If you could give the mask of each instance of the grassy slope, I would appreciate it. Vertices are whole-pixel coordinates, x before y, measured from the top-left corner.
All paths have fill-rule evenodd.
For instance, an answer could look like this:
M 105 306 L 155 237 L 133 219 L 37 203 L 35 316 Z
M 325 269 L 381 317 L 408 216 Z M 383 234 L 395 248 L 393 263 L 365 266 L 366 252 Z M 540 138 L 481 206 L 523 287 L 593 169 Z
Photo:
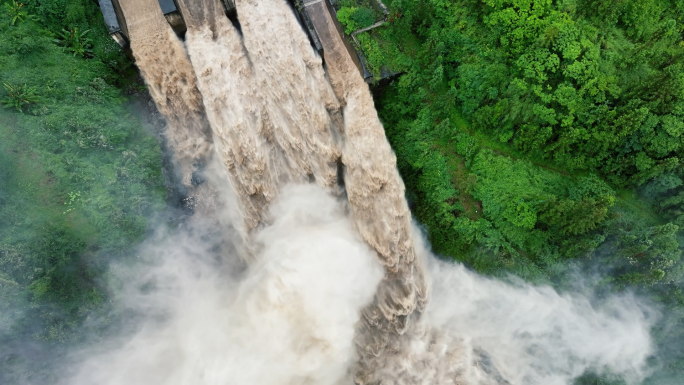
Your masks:
M 34 88 L 37 98 L 16 108 L 10 104 L 15 100 L 6 87 L 0 87 L 0 99 L 11 106 L 0 110 L 0 299 L 0 383 L 24 382 L 20 377 L 33 375 L 26 367 L 47 366 L 57 355 L 43 356 L 23 350 L 12 351 L 13 341 L 42 342 L 49 352 L 77 341 L 92 330 L 82 327 L 86 317 L 104 309 L 107 295 L 101 283 L 109 262 L 114 258 L 124 257 L 146 236 L 149 217 L 164 208 L 165 190 L 161 173 L 161 155 L 157 141 L 146 129 L 119 88 L 130 82 L 130 63 L 105 31 L 96 7 L 89 2 L 82 2 L 80 10 L 91 15 L 92 19 L 79 19 L 77 23 L 69 23 L 63 14 L 49 12 L 39 17 L 38 8 L 27 8 L 34 17 L 11 24 L 4 13 L 0 17 L 0 83 L 13 88 Z M 82 32 L 88 28 L 90 22 L 93 26 L 86 45 L 93 53 L 82 58 L 53 40 L 58 37 L 53 31 L 80 25 Z M 45 2 L 42 11 L 49 11 L 50 2 Z

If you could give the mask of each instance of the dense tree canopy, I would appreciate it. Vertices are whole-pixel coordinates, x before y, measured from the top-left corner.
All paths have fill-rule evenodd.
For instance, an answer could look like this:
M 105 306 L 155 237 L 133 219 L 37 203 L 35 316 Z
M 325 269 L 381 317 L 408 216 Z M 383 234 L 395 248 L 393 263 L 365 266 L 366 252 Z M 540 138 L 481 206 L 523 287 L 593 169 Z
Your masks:
M 665 305 L 668 312 L 657 333 L 662 355 L 653 383 L 678 383 L 684 378 L 682 344 L 682 230 L 684 226 L 684 169 L 679 159 L 684 159 L 684 1 L 669 0 L 388 0 L 389 14 L 384 25 L 356 37 L 368 65 L 377 79 L 381 73 L 394 72 L 400 75 L 375 84 L 376 102 L 395 152 L 416 218 L 424 224 L 436 252 L 461 260 L 481 272 L 498 275 L 514 274 L 563 288 L 576 268 L 601 276 L 594 290 L 636 290 Z M 376 2 L 350 1 L 339 3 L 340 12 L 361 7 L 377 8 Z M 608 380 L 587 376 L 582 384 Z

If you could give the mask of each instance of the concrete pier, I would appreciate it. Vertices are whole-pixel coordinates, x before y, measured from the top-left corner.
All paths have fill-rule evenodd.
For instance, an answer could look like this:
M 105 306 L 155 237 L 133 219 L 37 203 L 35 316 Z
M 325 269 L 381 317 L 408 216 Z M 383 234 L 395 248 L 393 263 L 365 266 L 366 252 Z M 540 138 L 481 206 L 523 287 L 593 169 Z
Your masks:
M 127 48 L 129 43 L 129 35 L 127 23 L 118 0 L 98 0 L 99 5 L 109 32 L 112 37 L 122 48 Z M 174 0 L 158 0 L 162 12 L 166 19 L 178 36 L 183 37 L 187 29 L 185 22 Z M 234 0 L 221 0 L 225 11 L 229 18 L 236 16 Z
M 365 80 L 371 76 L 361 61 L 357 52 L 351 44 L 345 37 L 344 30 L 336 16 L 336 12 L 329 0 L 302 0 L 302 13 L 307 15 L 320 40 L 324 50 L 326 59 L 333 58 L 337 55 L 348 55 L 352 60 L 358 69 Z M 332 35 L 337 34 L 337 39 Z
M 350 57 L 358 69 L 364 79 L 369 80 L 373 78 L 364 65 L 359 54 L 349 41 L 345 37 L 343 28 L 337 19 L 335 10 L 329 0 L 289 0 L 299 21 L 306 32 L 312 45 L 324 59 L 332 55 L 344 54 Z M 103 15 L 110 35 L 123 47 L 127 49 L 130 41 L 127 23 L 118 0 L 98 0 Z M 166 19 L 178 36 L 182 38 L 187 30 L 183 17 L 174 0 L 158 0 L 160 8 Z M 239 23 L 236 11 L 235 0 L 221 0 L 227 16 L 239 27 Z M 329 53 L 323 52 L 328 49 L 333 50 Z

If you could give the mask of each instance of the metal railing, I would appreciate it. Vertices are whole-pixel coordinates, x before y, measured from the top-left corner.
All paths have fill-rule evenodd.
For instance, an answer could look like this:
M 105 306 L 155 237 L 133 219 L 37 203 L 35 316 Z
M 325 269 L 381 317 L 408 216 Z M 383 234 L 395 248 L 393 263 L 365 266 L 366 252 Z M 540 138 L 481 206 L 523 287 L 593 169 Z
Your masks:
M 389 10 L 381 0 L 375 0 L 384 15 L 383 20 L 381 20 L 368 27 L 357 30 L 351 33 L 351 37 L 356 45 L 360 48 L 360 43 L 356 37 L 358 34 L 366 32 L 381 26 L 387 22 L 389 14 Z

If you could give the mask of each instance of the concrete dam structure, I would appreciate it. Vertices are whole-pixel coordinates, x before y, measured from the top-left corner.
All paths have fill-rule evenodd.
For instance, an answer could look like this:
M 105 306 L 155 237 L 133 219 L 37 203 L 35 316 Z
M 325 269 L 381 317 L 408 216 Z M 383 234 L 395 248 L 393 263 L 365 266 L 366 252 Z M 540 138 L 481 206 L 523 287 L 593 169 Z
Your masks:
M 321 20 L 329 20 L 335 28 L 333 32 L 338 34 L 341 38 L 344 50 L 359 70 L 363 78 L 370 83 L 372 76 L 366 67 L 358 52 L 344 36 L 343 28 L 337 19 L 335 11 L 330 0 L 288 0 L 300 24 L 306 32 L 311 44 L 325 61 L 324 47 L 339 44 L 340 40 L 333 38 L 328 30 L 322 27 Z M 106 25 L 111 36 L 122 48 L 127 49 L 130 44 L 130 36 L 127 22 L 118 0 L 98 0 Z M 175 0 L 158 0 L 163 15 L 176 34 L 183 39 L 187 30 L 185 18 Z M 220 0 L 227 17 L 239 28 L 239 21 L 237 17 L 237 11 L 234 0 Z

